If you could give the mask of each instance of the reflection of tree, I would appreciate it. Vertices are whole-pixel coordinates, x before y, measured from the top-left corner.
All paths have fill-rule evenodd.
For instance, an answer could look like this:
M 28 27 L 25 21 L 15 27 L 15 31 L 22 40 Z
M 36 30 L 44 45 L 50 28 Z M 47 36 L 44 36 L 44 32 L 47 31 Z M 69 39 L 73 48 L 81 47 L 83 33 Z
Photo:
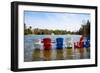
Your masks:
M 71 34 L 77 34 L 87 36 L 85 35 L 90 35 L 90 21 L 88 20 L 85 24 L 81 26 L 81 27 L 78 31 L 74 32 L 76 31 L 71 32 L 73 31 L 67 31 L 67 29 L 65 30 L 57 30 L 59 29 L 54 30 L 44 29 L 34 28 L 33 30 L 31 26 L 27 27 L 26 28 L 26 24 L 24 24 L 24 33 L 25 35 L 30 34 L 43 35 L 48 34 L 49 35 L 53 33 L 53 34 L 58 35 Z

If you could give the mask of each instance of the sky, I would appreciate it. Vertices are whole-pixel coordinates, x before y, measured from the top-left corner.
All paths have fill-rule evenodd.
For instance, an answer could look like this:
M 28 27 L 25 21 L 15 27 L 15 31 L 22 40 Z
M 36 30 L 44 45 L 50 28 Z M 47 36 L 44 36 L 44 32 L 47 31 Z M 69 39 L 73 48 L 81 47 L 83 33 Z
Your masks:
M 63 30 L 72 31 L 76 31 L 80 29 L 81 25 L 83 25 L 88 19 L 90 22 L 90 14 L 82 13 L 74 13 L 60 12 L 40 12 L 28 11 L 24 11 L 24 23 L 25 23 L 27 27 L 32 26 L 33 30 L 35 28 L 45 29 L 56 30 L 56 29 Z

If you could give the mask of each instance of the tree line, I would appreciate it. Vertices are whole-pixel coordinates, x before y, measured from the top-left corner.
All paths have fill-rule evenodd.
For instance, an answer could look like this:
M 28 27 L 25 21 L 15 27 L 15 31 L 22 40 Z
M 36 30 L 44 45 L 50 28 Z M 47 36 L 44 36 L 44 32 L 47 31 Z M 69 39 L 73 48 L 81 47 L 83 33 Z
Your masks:
M 27 27 L 26 28 L 26 24 L 24 24 L 24 35 L 32 34 L 39 35 L 51 35 L 52 34 L 59 35 L 72 34 L 77 34 L 87 36 L 85 35 L 90 35 L 90 21 L 88 20 L 85 24 L 81 26 L 81 28 L 77 31 L 67 31 L 67 29 L 65 30 L 60 30 L 56 29 L 56 30 L 42 29 L 37 28 L 33 29 L 32 28 L 31 26 Z

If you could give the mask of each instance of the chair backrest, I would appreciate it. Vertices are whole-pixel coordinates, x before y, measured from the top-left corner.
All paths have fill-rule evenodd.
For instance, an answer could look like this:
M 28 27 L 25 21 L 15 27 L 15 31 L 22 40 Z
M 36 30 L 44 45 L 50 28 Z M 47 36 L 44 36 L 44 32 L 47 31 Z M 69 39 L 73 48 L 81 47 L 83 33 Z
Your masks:
M 63 45 L 64 39 L 60 37 L 58 38 L 56 38 L 56 49 L 63 49 Z
M 80 41 L 74 42 L 74 47 L 77 48 L 84 48 L 84 37 L 82 35 L 79 40 Z
M 42 43 L 47 44 L 51 44 L 51 38 L 44 38 L 42 42 Z
M 40 49 L 41 47 L 41 39 L 36 38 L 34 39 L 33 40 L 34 48 L 36 49 Z
M 82 35 L 80 38 L 79 44 L 79 48 L 84 48 L 84 37 Z
M 84 48 L 89 48 L 90 46 L 90 36 L 87 36 L 85 41 L 84 44 Z
M 80 39 L 79 43 L 80 42 L 84 41 L 84 37 L 82 36 L 81 35 Z
M 72 38 L 71 37 L 67 37 L 65 43 L 66 41 L 67 48 L 70 47 L 68 48 L 72 47 Z
M 52 47 L 51 42 L 51 38 L 44 38 L 43 41 L 42 40 L 44 50 L 50 50 Z
M 63 44 L 64 39 L 60 37 L 58 38 L 56 38 L 56 43 L 59 44 Z

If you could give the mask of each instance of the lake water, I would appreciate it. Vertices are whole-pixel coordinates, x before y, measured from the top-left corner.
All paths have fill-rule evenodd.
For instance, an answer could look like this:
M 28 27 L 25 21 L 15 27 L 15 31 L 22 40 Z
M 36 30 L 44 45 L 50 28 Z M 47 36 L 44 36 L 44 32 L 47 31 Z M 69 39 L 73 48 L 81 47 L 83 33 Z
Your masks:
M 90 57 L 90 53 L 89 51 L 88 52 L 86 48 L 81 49 L 83 50 L 75 49 L 74 46 L 74 42 L 79 41 L 79 40 L 81 36 L 82 35 L 25 35 L 24 38 L 24 61 L 26 62 L 35 61 L 39 61 L 54 60 L 62 60 L 77 59 L 89 59 Z M 44 39 L 42 38 L 51 38 L 52 42 L 55 42 L 55 43 L 51 43 L 52 47 L 51 50 L 44 50 L 43 45 L 44 44 L 40 42 Z M 56 38 L 63 38 L 64 40 L 63 45 L 63 49 L 58 50 L 56 49 Z M 66 49 L 66 48 L 68 45 L 68 39 L 71 44 L 72 49 L 71 47 L 71 49 Z M 88 49 L 89 50 L 89 47 Z M 84 52 L 81 52 L 82 51 Z

